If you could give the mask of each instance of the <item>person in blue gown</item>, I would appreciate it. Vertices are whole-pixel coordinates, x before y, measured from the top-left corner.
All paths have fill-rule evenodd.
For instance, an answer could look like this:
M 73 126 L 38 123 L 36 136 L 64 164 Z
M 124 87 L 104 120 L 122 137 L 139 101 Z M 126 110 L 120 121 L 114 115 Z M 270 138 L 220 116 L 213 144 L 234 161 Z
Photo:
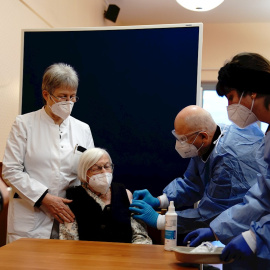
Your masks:
M 244 198 L 243 202 L 232 207 L 222 213 L 210 223 L 210 228 L 198 229 L 188 234 L 184 241 L 185 242 L 191 241 L 190 246 L 196 246 L 202 242 L 217 239 L 226 245 L 221 255 L 221 260 L 226 261 L 234 260 L 239 265 L 233 269 L 270 269 L 270 170 L 269 166 L 270 162 L 270 132 L 266 132 L 264 152 L 264 158 L 268 166 L 267 173 L 262 172 L 257 175 L 258 182 L 249 190 Z M 270 124 L 270 111 L 269 107 L 270 103 L 270 63 L 267 59 L 260 55 L 255 53 L 242 53 L 235 56 L 219 70 L 217 88 L 217 93 L 221 96 L 226 96 L 228 100 L 228 115 L 231 120 L 240 127 L 243 128 L 258 120 Z M 248 175 L 248 171 L 244 174 Z M 246 262 L 250 262 L 249 266 Z
M 234 124 L 227 126 L 216 124 L 209 113 L 199 106 L 191 105 L 180 111 L 175 120 L 175 129 L 173 133 L 176 139 L 176 150 L 183 157 L 192 157 L 184 176 L 177 178 L 167 185 L 163 191 L 164 194 L 155 199 L 148 190 L 138 190 L 134 192 L 132 204 L 130 210 L 136 213 L 133 217 L 142 220 L 151 226 L 162 230 L 165 226 L 165 216 L 157 214 L 153 208 L 159 207 L 164 208 L 168 207 L 169 201 L 173 201 L 177 209 L 186 206 L 193 206 L 194 203 L 200 201 L 198 207 L 177 211 L 178 217 L 178 222 L 179 245 L 184 234 L 197 228 L 208 227 L 210 222 L 218 215 L 229 207 L 241 202 L 243 197 L 252 185 L 253 186 L 257 181 L 256 175 L 262 170 L 266 170 L 266 164 L 263 159 L 263 134 L 256 123 L 245 129 L 240 129 Z M 248 175 L 244 174 L 248 170 Z

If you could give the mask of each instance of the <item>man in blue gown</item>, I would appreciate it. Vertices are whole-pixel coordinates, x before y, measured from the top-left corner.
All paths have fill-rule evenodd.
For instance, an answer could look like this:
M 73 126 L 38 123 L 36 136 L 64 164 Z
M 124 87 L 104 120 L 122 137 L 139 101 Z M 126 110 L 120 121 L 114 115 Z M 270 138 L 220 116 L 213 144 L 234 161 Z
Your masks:
M 267 166 L 263 159 L 263 134 L 256 123 L 245 129 L 241 129 L 233 124 L 228 126 L 216 125 L 210 114 L 200 107 L 195 106 L 189 106 L 180 111 L 175 120 L 175 129 L 173 132 L 176 138 L 176 150 L 183 157 L 191 157 L 188 167 L 182 178 L 177 178 L 167 185 L 163 191 L 164 194 L 155 199 L 148 190 L 143 190 L 135 191 L 133 196 L 134 198 L 130 210 L 135 212 L 134 218 L 141 219 L 149 225 L 159 229 L 164 229 L 165 225 L 165 216 L 157 214 L 153 208 L 165 208 L 169 205 L 169 201 L 174 201 L 176 209 L 186 206 L 191 206 L 198 201 L 200 201 L 197 208 L 188 209 L 177 212 L 178 216 L 178 234 L 184 234 L 197 228 L 208 227 L 210 222 L 223 211 L 236 204 L 242 202 L 243 197 L 252 185 L 253 186 L 257 181 L 257 174 L 261 171 L 266 171 Z

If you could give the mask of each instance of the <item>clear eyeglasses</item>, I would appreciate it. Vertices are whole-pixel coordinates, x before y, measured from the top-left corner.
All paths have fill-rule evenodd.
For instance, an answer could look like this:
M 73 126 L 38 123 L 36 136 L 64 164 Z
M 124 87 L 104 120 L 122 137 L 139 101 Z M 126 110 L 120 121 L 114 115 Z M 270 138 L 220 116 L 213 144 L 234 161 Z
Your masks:
M 57 97 L 52 94 L 49 95 L 53 96 L 57 101 L 61 102 L 59 101 L 68 101 L 70 100 L 75 103 L 76 102 L 80 99 L 79 98 L 78 96 L 70 96 L 72 97 L 63 96 Z
M 202 132 L 202 130 L 201 130 L 194 132 L 184 135 L 180 135 L 176 134 L 175 130 L 176 129 L 172 130 L 172 133 L 177 140 L 182 144 L 183 144 L 187 141 L 189 136 L 196 134 L 200 132 Z
M 110 163 L 107 163 L 102 166 L 97 165 L 93 165 L 89 170 L 94 173 L 98 173 L 102 172 L 103 168 L 107 171 L 112 171 L 114 168 L 114 164 Z

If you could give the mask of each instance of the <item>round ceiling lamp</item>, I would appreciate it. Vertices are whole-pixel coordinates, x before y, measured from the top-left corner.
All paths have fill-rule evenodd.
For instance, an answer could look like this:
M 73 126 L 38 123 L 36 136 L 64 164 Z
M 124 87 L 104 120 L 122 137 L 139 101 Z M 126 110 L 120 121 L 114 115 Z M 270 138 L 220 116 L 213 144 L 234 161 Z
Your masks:
M 178 3 L 179 4 L 185 8 L 194 11 L 200 11 L 198 12 L 208 11 L 215 8 L 221 4 L 224 0 L 176 0 Z

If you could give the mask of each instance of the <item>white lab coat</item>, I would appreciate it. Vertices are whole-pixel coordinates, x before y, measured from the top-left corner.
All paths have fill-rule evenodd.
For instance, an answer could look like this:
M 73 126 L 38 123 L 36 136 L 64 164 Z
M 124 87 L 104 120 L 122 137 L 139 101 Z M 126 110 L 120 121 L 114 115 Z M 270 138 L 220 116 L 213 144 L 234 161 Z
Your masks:
M 54 218 L 41 206 L 40 208 L 34 207 L 36 202 L 47 189 L 50 194 L 61 197 L 66 197 L 66 190 L 68 187 L 80 184 L 76 173 L 72 168 L 76 158 L 75 147 L 78 144 L 87 149 L 94 147 L 94 143 L 90 129 L 88 125 L 70 116 L 59 126 L 55 124 L 42 107 L 40 110 L 23 115 L 18 115 L 12 127 L 7 143 L 3 160 L 3 169 L 2 173 L 5 180 L 19 196 L 19 198 L 15 198 L 9 203 L 8 218 L 8 241 L 11 242 L 21 237 L 36 238 L 50 238 Z

